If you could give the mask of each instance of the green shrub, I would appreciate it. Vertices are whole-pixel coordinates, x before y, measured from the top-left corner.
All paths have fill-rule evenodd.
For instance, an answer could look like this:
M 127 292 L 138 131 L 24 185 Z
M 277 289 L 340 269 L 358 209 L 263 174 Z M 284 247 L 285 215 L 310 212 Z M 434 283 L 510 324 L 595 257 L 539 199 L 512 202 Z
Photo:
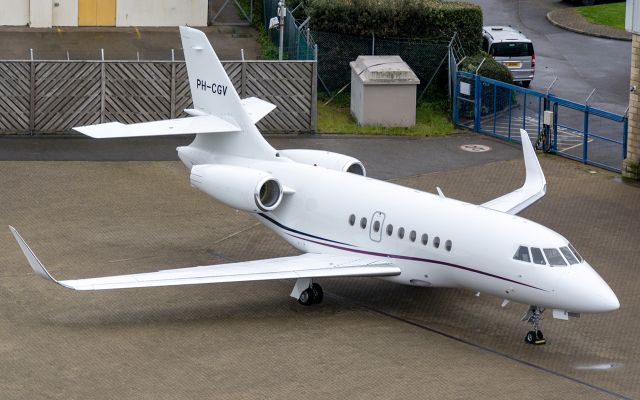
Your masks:
M 445 40 L 451 37 L 453 33 L 457 32 L 467 54 L 475 54 L 480 48 L 482 29 L 482 12 L 480 7 L 469 3 L 434 0 L 307 0 L 304 7 L 311 18 L 313 31 L 331 32 L 355 35 L 370 36 L 372 33 L 381 38 L 411 38 L 431 40 Z
M 506 83 L 513 84 L 513 78 L 508 68 L 501 63 L 498 62 L 486 52 L 481 51 L 474 55 L 465 58 L 460 67 L 461 72 L 462 71 L 474 73 L 484 58 L 484 62 L 478 71 L 478 75 L 479 75 Z

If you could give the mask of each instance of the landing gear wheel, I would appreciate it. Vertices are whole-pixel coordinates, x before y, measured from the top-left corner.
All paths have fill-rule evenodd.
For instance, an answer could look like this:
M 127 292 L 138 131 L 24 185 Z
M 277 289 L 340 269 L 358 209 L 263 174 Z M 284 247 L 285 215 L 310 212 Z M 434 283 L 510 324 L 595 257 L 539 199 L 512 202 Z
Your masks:
M 315 296 L 314 292 L 312 288 L 308 288 L 301 293 L 298 302 L 301 304 L 305 306 L 309 306 L 313 304 L 315 300 Z
M 525 314 L 521 320 L 526 321 L 532 324 L 534 329 L 528 332 L 524 339 L 525 343 L 536 345 L 544 345 L 546 341 L 541 330 L 539 328 L 541 318 L 542 319 L 541 315 L 544 309 L 538 306 L 530 306 L 529 310 Z
M 314 299 L 313 304 L 320 304 L 323 300 L 324 296 L 322 287 L 317 283 L 313 283 L 311 287 L 311 289 L 313 292 Z

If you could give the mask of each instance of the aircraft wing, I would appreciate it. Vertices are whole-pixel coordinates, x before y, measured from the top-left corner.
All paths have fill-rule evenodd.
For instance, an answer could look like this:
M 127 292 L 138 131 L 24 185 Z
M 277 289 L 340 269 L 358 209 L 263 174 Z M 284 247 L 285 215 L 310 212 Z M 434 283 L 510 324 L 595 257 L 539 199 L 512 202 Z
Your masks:
M 381 258 L 343 255 L 315 254 L 309 253 L 297 256 L 215 265 L 200 266 L 188 268 L 172 269 L 146 273 L 71 280 L 57 280 L 49 273 L 17 231 L 11 226 L 10 229 L 34 272 L 42 277 L 65 287 L 76 290 L 95 290 L 182 285 L 229 282 L 253 281 L 294 278 L 391 276 L 400 274 L 400 268 Z
M 94 138 L 114 138 L 129 137 L 152 136 L 206 133 L 239 132 L 240 128 L 229 122 L 221 118 L 211 115 L 203 115 L 199 116 L 165 120 L 131 124 L 123 124 L 119 122 L 115 122 L 85 126 L 72 128 L 79 132 Z
M 249 116 L 254 124 L 260 120 L 270 112 L 277 107 L 273 104 L 255 97 L 250 97 L 241 100 L 241 103 L 245 111 Z
M 525 185 L 514 191 L 483 204 L 481 205 L 487 208 L 515 215 L 523 210 L 544 196 L 546 192 L 546 180 L 543 172 L 528 134 L 525 130 L 520 129 L 526 172 Z

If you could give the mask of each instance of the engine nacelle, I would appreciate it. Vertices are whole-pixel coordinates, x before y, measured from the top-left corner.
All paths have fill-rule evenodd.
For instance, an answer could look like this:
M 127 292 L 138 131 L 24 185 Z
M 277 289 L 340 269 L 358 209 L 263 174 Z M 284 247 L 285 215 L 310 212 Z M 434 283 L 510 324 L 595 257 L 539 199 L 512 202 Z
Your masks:
M 360 161 L 355 158 L 341 154 L 327 151 L 302 149 L 279 150 L 280 155 L 288 158 L 294 161 L 305 164 L 323 167 L 329 169 L 352 173 L 359 175 L 366 176 L 366 171 L 364 165 Z
M 190 178 L 191 184 L 221 202 L 234 208 L 250 212 L 264 212 L 274 210 L 281 202 L 283 195 L 282 185 L 271 175 L 265 172 L 250 168 L 235 166 L 211 164 L 202 164 L 192 167 Z

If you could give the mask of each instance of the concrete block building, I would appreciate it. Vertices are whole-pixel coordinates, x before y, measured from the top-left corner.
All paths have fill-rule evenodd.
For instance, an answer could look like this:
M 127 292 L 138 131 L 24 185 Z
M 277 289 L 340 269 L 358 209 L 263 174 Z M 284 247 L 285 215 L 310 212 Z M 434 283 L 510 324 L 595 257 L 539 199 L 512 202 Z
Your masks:
M 49 27 L 56 26 L 115 26 L 119 27 L 136 26 L 174 26 L 186 24 L 192 26 L 207 26 L 208 0 L 202 0 L 1 0 L 0 25 L 9 26 Z

